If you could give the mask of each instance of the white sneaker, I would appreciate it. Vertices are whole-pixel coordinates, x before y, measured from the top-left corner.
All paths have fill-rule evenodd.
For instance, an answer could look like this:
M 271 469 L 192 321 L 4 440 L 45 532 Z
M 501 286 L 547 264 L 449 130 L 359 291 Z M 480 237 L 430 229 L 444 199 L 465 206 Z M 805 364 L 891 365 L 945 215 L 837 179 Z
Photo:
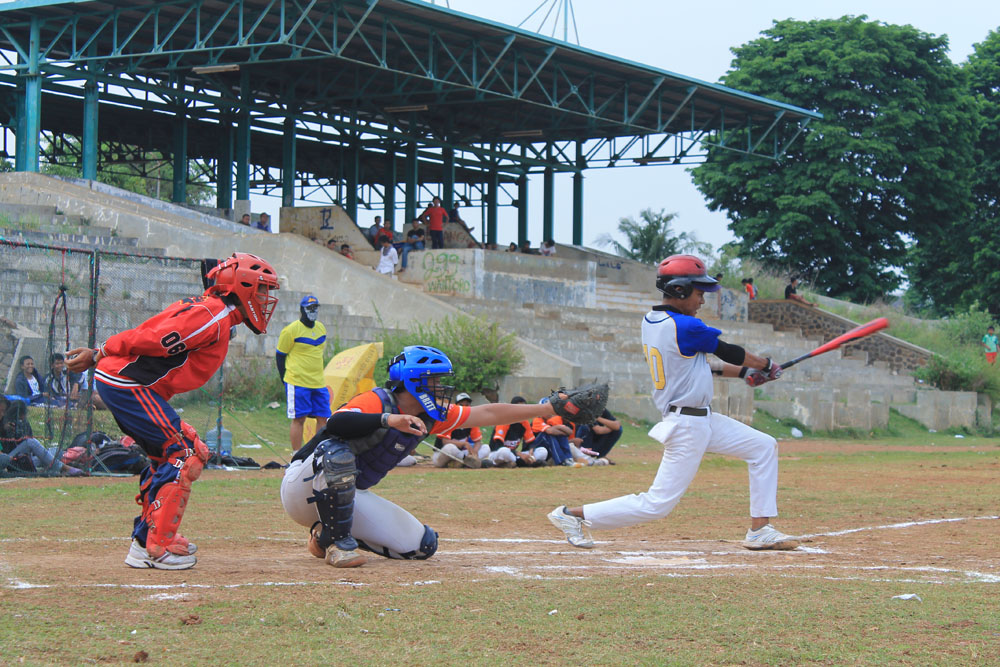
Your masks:
M 791 550 L 796 549 L 799 545 L 799 541 L 792 537 L 784 534 L 777 530 L 769 524 L 767 524 L 757 530 L 748 530 L 743 546 L 748 549 L 753 550 Z
M 590 522 L 578 517 L 571 515 L 565 513 L 566 505 L 558 507 L 548 514 L 548 518 L 553 525 L 564 533 L 569 543 L 573 546 L 581 548 L 594 548 L 594 542 L 587 529 L 591 526 Z
M 328 564 L 337 568 L 350 568 L 362 566 L 366 561 L 366 557 L 355 550 L 343 550 L 338 548 L 335 544 L 331 544 L 326 550 L 325 559 Z
M 155 559 L 150 556 L 144 547 L 134 538 L 131 543 L 129 553 L 125 560 L 126 564 L 134 568 L 152 568 L 170 570 L 180 570 L 192 568 L 197 563 L 197 558 L 192 555 L 179 555 L 166 550 L 163 555 Z

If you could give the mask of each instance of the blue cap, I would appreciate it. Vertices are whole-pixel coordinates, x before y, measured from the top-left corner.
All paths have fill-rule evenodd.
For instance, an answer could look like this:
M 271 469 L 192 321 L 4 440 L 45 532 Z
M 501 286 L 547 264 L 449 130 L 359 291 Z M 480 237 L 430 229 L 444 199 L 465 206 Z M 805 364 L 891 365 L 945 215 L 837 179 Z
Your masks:
M 313 295 L 308 295 L 303 297 L 300 303 L 300 307 L 304 308 L 313 305 L 318 306 L 319 302 L 317 298 Z

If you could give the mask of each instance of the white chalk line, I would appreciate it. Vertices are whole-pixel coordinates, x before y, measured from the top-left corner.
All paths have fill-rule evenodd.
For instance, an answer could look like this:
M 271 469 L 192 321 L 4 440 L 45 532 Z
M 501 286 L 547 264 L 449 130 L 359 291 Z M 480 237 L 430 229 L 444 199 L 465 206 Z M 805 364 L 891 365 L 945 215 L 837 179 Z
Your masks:
M 999 520 L 1000 516 L 996 515 L 986 515 L 988 516 L 961 517 L 934 519 L 922 520 L 848 529 L 843 530 L 802 535 L 796 536 L 801 538 L 826 537 L 838 536 L 866 531 L 899 529 L 917 526 L 966 521 L 991 520 Z

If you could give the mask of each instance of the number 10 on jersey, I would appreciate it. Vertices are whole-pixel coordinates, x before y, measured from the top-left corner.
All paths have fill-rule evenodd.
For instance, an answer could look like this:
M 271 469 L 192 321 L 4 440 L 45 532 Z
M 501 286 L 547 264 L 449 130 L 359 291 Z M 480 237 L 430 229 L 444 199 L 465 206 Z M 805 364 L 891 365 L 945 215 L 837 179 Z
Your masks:
M 655 389 L 663 389 L 665 386 L 665 378 L 662 357 L 659 349 L 643 344 L 643 352 L 649 367 L 651 376 Z

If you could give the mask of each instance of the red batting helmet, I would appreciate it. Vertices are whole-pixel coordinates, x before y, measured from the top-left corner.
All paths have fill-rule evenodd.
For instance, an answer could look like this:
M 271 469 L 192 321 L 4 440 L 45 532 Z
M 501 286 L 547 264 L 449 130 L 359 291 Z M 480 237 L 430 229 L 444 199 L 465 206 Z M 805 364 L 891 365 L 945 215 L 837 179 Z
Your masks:
M 707 269 L 701 260 L 691 255 L 672 255 L 661 261 L 657 270 L 656 288 L 669 298 L 684 299 L 691 295 L 692 291 L 696 288 L 704 292 L 714 292 L 720 289 L 719 283 L 707 274 Z
M 221 262 L 206 275 L 216 283 L 206 290 L 206 294 L 225 295 L 232 295 L 243 305 L 245 312 L 244 323 L 256 334 L 263 334 L 272 315 L 278 299 L 270 294 L 270 290 L 278 290 L 279 286 L 274 269 L 268 262 L 252 254 L 238 252 Z M 260 286 L 264 286 L 267 290 L 260 292 Z

